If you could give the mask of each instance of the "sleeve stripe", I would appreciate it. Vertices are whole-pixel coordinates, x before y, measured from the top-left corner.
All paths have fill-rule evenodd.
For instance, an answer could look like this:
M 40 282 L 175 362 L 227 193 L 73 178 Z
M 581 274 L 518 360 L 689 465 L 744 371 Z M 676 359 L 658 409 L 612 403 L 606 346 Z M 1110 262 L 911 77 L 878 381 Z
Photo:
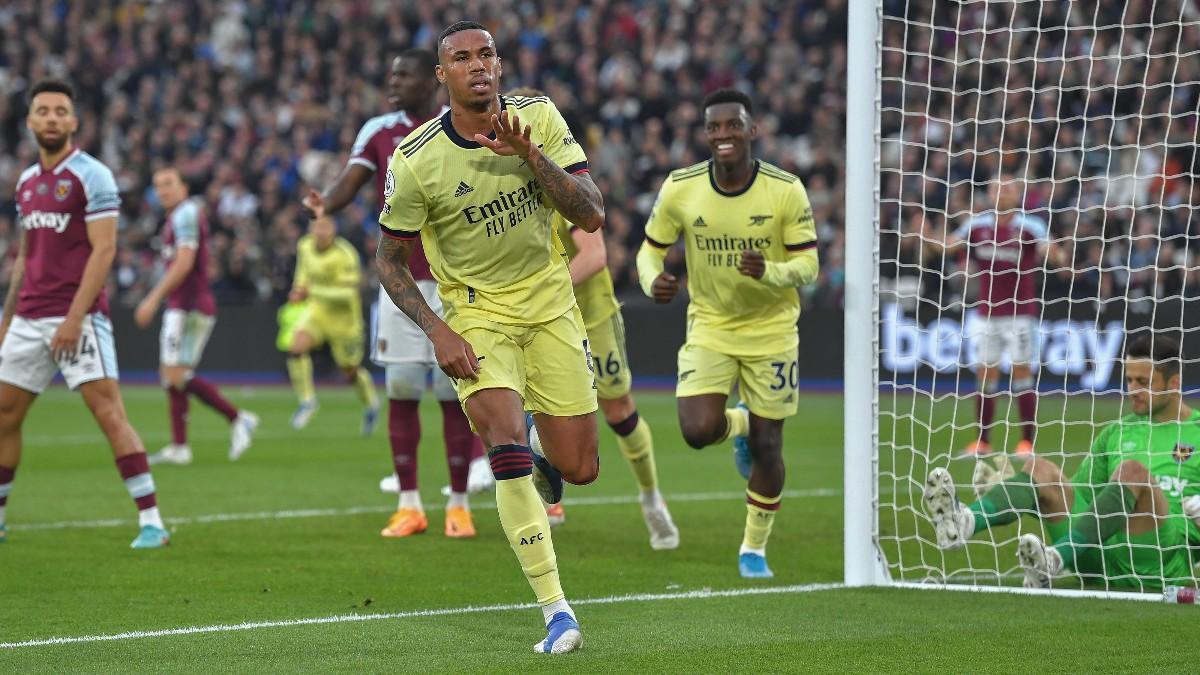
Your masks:
M 791 252 L 808 250 L 817 247 L 818 243 L 816 239 L 811 241 L 797 244 L 785 244 L 785 249 Z
M 670 244 L 666 243 L 660 242 L 646 235 L 645 241 L 652 246 L 661 249 L 665 249 L 670 247 Z
M 380 223 L 380 230 L 384 235 L 394 239 L 407 240 L 417 239 L 420 235 L 420 231 L 414 231 L 392 230 Z
M 97 220 L 113 217 L 114 218 L 119 216 L 119 210 L 115 209 L 108 209 L 110 210 L 100 211 L 95 213 L 87 214 L 85 217 L 85 222 L 91 222 Z
M 590 171 L 588 162 L 585 160 L 580 162 L 573 164 L 563 168 L 565 172 L 572 175 Z
M 366 159 L 359 157 L 351 157 L 347 163 L 349 165 L 353 165 L 355 164 L 363 166 L 373 171 L 377 170 L 376 164 Z

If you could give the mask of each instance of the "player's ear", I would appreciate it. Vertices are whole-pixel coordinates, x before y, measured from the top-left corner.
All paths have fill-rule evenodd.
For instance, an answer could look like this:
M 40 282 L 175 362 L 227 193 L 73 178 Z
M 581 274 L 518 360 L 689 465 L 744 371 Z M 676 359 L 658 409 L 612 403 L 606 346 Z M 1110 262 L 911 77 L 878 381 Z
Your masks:
M 502 61 L 500 57 L 496 55 L 496 69 L 498 79 L 502 74 Z
M 444 68 L 439 64 L 435 66 L 435 74 L 437 81 L 441 84 L 445 84 L 445 80 L 446 78 Z

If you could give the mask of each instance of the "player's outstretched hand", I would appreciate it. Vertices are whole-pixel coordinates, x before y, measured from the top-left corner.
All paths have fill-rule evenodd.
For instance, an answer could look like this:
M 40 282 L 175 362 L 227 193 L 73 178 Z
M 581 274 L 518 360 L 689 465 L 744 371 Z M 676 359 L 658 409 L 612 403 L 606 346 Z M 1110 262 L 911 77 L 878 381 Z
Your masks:
M 654 281 L 652 285 L 652 291 L 655 302 L 662 304 L 669 303 L 679 291 L 679 283 L 677 277 L 663 271 Z
M 51 356 L 58 361 L 74 357 L 82 332 L 82 320 L 68 316 L 63 321 L 53 335 L 50 344 Z
M 761 279 L 765 272 L 766 267 L 765 263 L 765 259 L 762 253 L 756 250 L 743 250 L 741 256 L 737 269 L 743 275 L 757 279 Z
M 308 192 L 302 200 L 302 204 L 309 212 L 313 219 L 324 217 L 325 212 L 325 204 L 323 198 L 320 193 L 310 188 Z
M 289 302 L 303 302 L 307 297 L 307 292 L 306 287 L 294 286 L 289 293 Z
M 1200 495 L 1193 495 L 1184 499 L 1182 502 L 1184 513 L 1194 522 L 1200 527 Z
M 531 133 L 531 126 L 527 125 L 522 129 L 519 117 L 515 114 L 510 117 L 507 109 L 499 115 L 492 115 L 491 120 L 495 140 L 481 134 L 475 134 L 474 140 L 499 155 L 506 156 L 518 156 L 524 158 L 528 158 L 532 148 Z
M 471 344 L 445 324 L 441 324 L 429 335 L 434 347 L 436 362 L 447 376 L 457 379 L 477 380 L 477 374 L 480 369 L 479 360 L 474 353 Z
M 144 329 L 148 327 L 152 322 L 157 311 L 157 303 L 153 302 L 150 298 L 144 298 L 138 305 L 134 313 L 134 319 L 137 326 Z

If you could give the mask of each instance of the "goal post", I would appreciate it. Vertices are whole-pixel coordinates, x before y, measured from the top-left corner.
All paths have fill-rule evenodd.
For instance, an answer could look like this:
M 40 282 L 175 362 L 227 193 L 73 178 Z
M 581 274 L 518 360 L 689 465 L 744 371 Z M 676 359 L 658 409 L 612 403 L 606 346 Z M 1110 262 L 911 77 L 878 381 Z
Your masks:
M 1048 544 L 1063 535 L 1036 518 L 1035 507 L 1016 507 L 1018 521 L 989 524 L 956 550 L 942 550 L 921 501 L 927 478 L 935 468 L 950 472 L 958 501 L 967 504 L 1025 465 L 1017 444 L 1031 439 L 1037 456 L 1055 462 L 1068 482 L 1104 426 L 1132 412 L 1123 395 L 1121 356 L 1126 336 L 1138 331 L 1182 335 L 1183 391 L 1200 383 L 1200 228 L 1194 214 L 1200 197 L 1200 7 L 1187 0 L 1118 0 L 1097 3 L 1053 0 L 848 0 L 845 217 L 844 506 L 844 577 L 845 585 L 1025 592 L 1016 554 L 1019 535 L 1032 532 Z M 1141 573 L 1115 568 L 1101 556 L 1102 572 L 1066 571 L 1054 583 L 1053 595 L 1156 600 L 1168 575 L 1146 584 Z M 977 458 L 963 451 L 980 438 L 980 428 L 990 431 L 989 477 L 979 478 Z M 1150 475 L 1153 483 L 1176 500 L 1186 494 L 1185 467 L 1175 476 Z M 1130 544 L 1138 554 L 1172 548 L 1157 536 Z M 1020 330 L 992 318 L 1002 305 L 1022 319 Z M 979 384 L 980 363 L 992 361 L 996 343 L 1004 345 L 988 380 Z M 997 279 L 1001 268 L 1012 270 L 1012 298 Z M 987 222 L 991 238 L 972 239 L 973 227 Z M 1007 208 L 1002 185 L 1017 186 Z M 1196 448 L 1182 445 L 1181 467 Z M 1182 513 L 1171 512 L 1179 527 L 1190 527 Z M 1157 554 L 1164 571 L 1170 552 Z

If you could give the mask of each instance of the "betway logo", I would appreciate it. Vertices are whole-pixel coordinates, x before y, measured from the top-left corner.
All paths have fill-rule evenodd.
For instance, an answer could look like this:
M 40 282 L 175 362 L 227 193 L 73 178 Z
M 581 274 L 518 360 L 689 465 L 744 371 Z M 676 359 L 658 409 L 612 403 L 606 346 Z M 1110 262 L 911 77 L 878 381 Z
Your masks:
M 21 217 L 19 221 L 20 226 L 25 230 L 42 229 L 51 229 L 60 234 L 66 230 L 70 220 L 70 214 L 64 213 L 34 211 Z

